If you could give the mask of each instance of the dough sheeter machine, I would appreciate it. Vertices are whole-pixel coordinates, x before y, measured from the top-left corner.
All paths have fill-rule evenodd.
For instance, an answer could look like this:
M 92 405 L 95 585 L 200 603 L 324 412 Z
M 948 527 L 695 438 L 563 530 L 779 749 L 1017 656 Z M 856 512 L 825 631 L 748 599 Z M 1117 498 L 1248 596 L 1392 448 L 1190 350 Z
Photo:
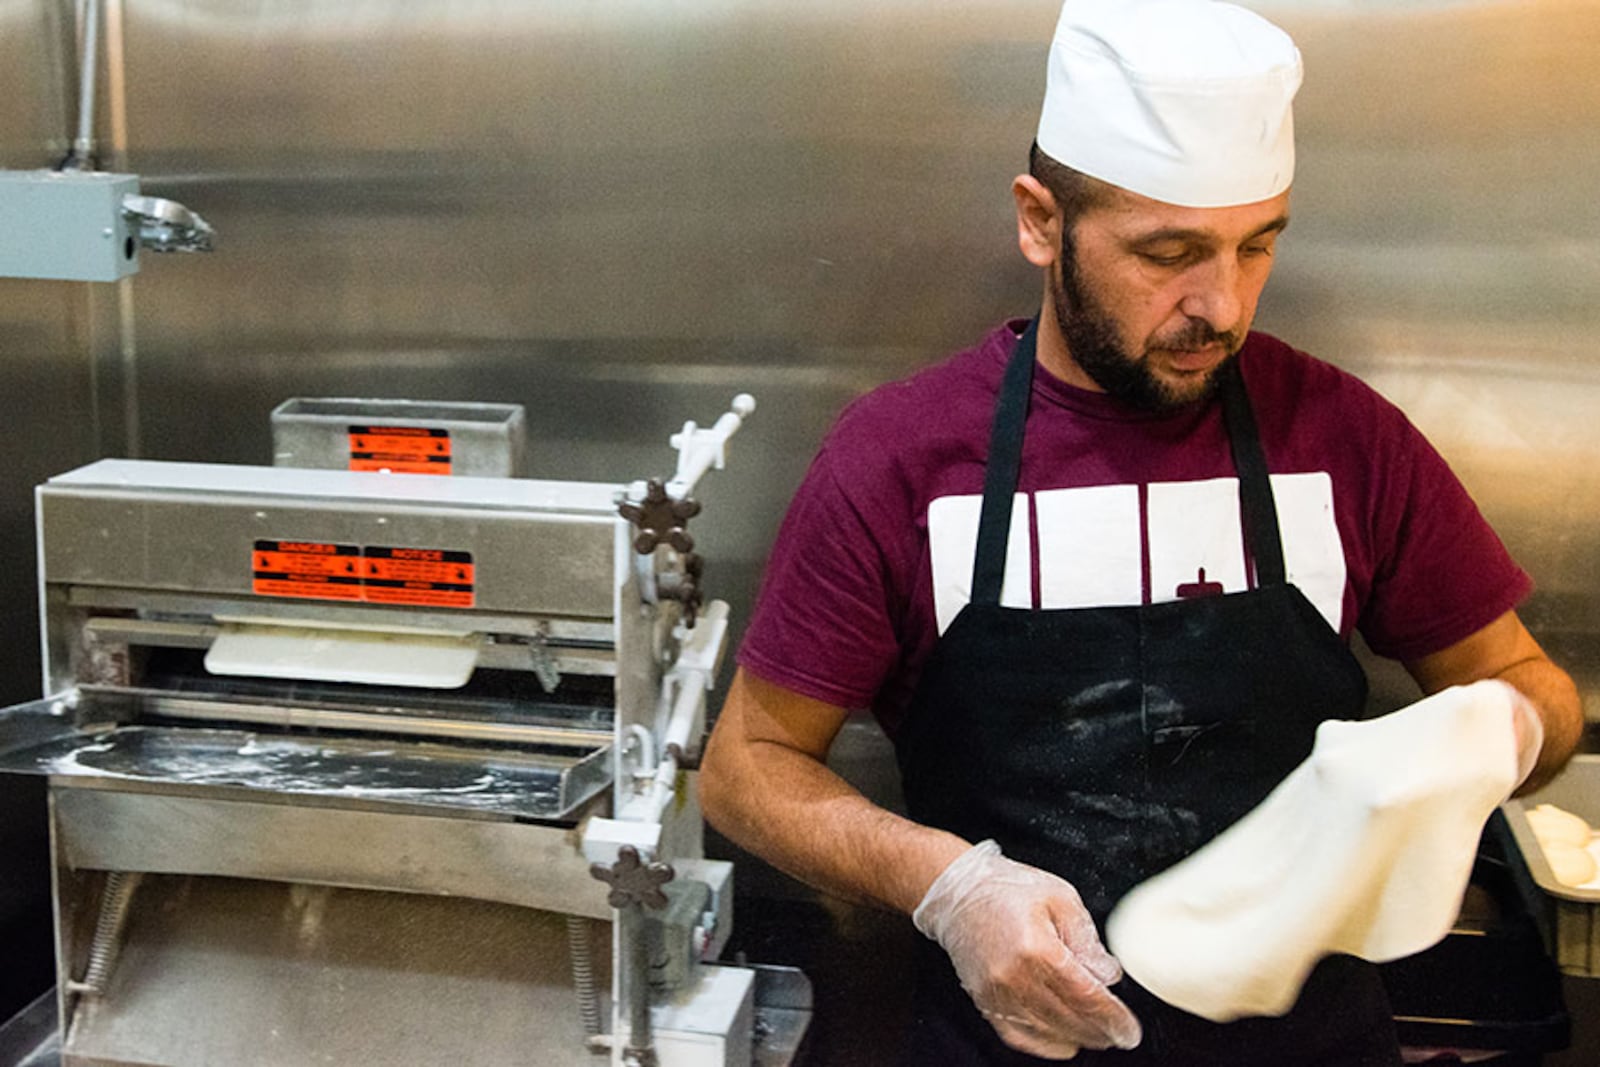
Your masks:
M 314 417 L 274 422 L 277 467 L 104 460 L 52 479 L 36 490 L 45 699 L 0 712 L 0 771 L 49 775 L 60 1055 L 64 1067 L 329 1064 L 734 1067 L 789 1064 L 809 1020 L 810 987 L 797 971 L 714 963 L 731 930 L 732 867 L 705 859 L 691 770 L 728 627 L 726 604 L 701 598 L 701 562 L 686 524 L 699 506 L 687 495 L 754 404 L 743 396 L 712 427 L 683 426 L 672 480 L 611 484 L 404 473 L 443 451 L 464 471 L 478 445 L 520 446 L 520 408 L 508 443 L 483 433 L 481 405 L 307 409 Z M 312 460 L 320 417 L 335 444 Z

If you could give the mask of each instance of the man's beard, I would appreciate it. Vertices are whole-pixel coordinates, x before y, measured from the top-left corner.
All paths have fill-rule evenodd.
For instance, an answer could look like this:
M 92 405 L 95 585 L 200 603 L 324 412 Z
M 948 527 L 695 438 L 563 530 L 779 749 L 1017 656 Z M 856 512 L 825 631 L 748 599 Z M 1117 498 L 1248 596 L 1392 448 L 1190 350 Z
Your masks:
M 1063 258 L 1052 275 L 1051 290 L 1057 320 L 1070 358 L 1108 395 L 1140 410 L 1165 414 L 1214 395 L 1221 375 L 1235 360 L 1243 339 L 1232 332 L 1218 332 L 1203 320 L 1191 318 L 1184 329 L 1150 348 L 1194 350 L 1219 342 L 1228 353 L 1224 360 L 1185 390 L 1160 379 L 1150 368 L 1147 351 L 1139 357 L 1128 354 L 1118 336 L 1114 322 L 1102 304 L 1090 295 L 1078 274 L 1075 254 L 1070 242 L 1063 240 Z

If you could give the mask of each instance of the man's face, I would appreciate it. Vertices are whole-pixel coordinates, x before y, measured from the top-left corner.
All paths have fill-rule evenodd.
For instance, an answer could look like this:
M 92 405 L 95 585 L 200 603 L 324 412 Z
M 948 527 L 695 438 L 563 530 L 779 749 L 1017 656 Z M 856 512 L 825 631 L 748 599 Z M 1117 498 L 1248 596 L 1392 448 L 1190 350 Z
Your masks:
M 1062 255 L 1051 269 L 1050 290 L 1055 314 L 1072 363 L 1067 378 L 1096 388 L 1144 410 L 1169 411 L 1213 393 L 1219 371 L 1241 348 L 1270 270 L 1277 236 L 1287 224 L 1288 193 L 1255 204 L 1224 208 L 1186 208 L 1162 203 L 1118 189 L 1110 203 L 1087 211 L 1063 240 Z

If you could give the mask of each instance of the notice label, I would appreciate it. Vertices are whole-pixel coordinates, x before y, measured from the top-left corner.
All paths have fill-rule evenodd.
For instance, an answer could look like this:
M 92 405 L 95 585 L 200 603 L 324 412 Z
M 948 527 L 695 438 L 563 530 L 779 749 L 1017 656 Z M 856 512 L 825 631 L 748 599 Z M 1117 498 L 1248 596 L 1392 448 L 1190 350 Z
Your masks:
M 359 600 L 363 599 L 360 551 L 359 546 L 316 542 L 259 540 L 254 543 L 252 555 L 252 590 L 259 595 L 340 600 Z
M 393 603 L 425 606 L 472 607 L 474 600 L 474 571 L 471 553 L 443 550 L 368 546 L 363 551 L 363 571 L 365 598 L 370 602 Z
M 472 608 L 475 601 L 475 572 L 472 554 L 464 551 L 388 546 L 364 546 L 298 541 L 259 540 L 254 543 L 252 554 L 252 591 L 259 595 L 437 607 Z
M 449 430 L 405 427 L 360 426 L 348 426 L 349 446 L 349 469 L 355 471 L 382 471 L 444 475 L 451 474 L 451 443 Z

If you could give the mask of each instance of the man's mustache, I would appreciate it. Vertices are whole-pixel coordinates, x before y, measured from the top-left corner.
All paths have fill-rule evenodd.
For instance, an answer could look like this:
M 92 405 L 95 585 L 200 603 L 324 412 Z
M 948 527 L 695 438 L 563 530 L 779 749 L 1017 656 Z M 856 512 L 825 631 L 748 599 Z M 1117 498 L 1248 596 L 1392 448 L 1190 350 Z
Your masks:
M 1197 350 L 1216 343 L 1223 346 L 1230 354 L 1238 350 L 1243 340 L 1235 331 L 1217 331 L 1203 319 L 1190 319 L 1185 327 L 1169 337 L 1159 338 L 1151 347 L 1160 349 L 1181 350 Z

